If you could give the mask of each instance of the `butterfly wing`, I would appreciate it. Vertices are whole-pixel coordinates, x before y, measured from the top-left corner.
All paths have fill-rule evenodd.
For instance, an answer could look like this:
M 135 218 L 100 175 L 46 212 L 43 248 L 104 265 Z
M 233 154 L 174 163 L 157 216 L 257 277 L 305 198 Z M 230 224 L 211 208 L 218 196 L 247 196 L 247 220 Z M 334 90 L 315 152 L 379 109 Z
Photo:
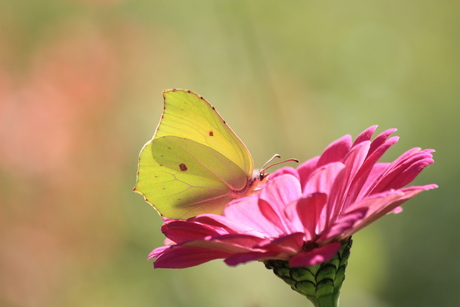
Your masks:
M 168 90 L 163 93 L 165 100 L 165 108 L 160 123 L 152 140 L 145 145 L 141 152 L 139 160 L 138 179 L 134 190 L 144 195 L 146 201 L 153 205 L 163 216 L 170 218 L 186 218 L 203 213 L 221 213 L 224 206 L 230 201 L 238 196 L 238 191 L 246 189 L 254 168 L 252 158 L 244 145 L 210 104 L 200 96 L 190 91 L 180 90 Z
M 199 95 L 191 91 L 178 89 L 173 89 L 163 91 L 164 101 L 164 111 L 162 119 L 155 134 L 154 139 L 159 137 L 171 135 L 186 138 L 205 145 L 219 152 L 237 165 L 247 174 L 251 177 L 254 166 L 252 158 L 247 148 L 226 123 L 212 105 Z
M 224 206 L 235 197 L 230 191 L 229 186 L 241 186 L 244 182 L 245 174 L 237 165 L 212 148 L 191 140 L 172 136 L 165 136 L 148 143 L 141 153 L 139 165 L 139 172 L 136 190 L 141 191 L 147 202 L 151 203 L 163 216 L 171 218 L 186 218 L 206 212 L 220 214 Z

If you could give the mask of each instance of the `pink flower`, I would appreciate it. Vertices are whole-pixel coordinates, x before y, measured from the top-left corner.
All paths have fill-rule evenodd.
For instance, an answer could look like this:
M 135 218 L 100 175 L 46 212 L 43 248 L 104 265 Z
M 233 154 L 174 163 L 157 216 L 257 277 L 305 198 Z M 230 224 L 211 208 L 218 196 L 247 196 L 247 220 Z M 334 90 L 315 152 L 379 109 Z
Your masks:
M 322 155 L 307 161 L 296 169 L 288 167 L 283 168 L 273 173 L 259 194 L 230 202 L 225 209 L 223 215 L 205 214 L 185 220 L 176 220 L 166 219 L 161 229 L 167 238 L 165 246 L 157 248 L 150 254 L 149 258 L 156 258 L 153 265 L 157 268 L 185 268 L 201 264 L 210 260 L 223 258 L 226 264 L 233 266 L 251 261 L 286 260 L 291 267 L 310 266 L 330 260 L 339 250 L 343 241 L 381 217 L 391 212 L 397 213 L 402 210 L 400 205 L 420 192 L 438 187 L 434 184 L 406 187 L 424 168 L 434 162 L 431 154 L 433 150 L 410 149 L 391 163 L 377 163 L 380 157 L 397 141 L 399 137 L 388 137 L 397 129 L 391 129 L 383 132 L 371 142 L 371 137 L 377 126 L 373 126 L 361 133 L 353 143 L 349 135 L 342 137 L 328 146 Z

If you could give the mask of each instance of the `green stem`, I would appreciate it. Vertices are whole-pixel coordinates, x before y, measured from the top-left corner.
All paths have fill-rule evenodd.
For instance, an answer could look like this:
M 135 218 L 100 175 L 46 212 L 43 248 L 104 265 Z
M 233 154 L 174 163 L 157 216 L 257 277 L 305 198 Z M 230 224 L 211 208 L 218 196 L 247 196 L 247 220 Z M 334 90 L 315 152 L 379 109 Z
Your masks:
M 315 307 L 339 307 L 339 299 L 340 293 L 338 292 L 330 295 L 319 297 L 311 297 L 307 296 L 308 299 L 312 302 Z

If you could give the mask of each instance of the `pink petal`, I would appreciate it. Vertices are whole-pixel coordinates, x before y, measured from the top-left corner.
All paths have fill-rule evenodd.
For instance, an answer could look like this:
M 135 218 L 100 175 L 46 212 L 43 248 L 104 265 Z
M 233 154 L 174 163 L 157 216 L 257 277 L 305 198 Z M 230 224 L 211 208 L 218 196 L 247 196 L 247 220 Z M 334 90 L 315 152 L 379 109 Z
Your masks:
M 169 246 L 163 246 L 155 249 L 150 253 L 147 259 L 151 259 L 155 257 L 157 257 L 163 253 L 171 247 Z
M 275 209 L 279 214 L 284 207 L 284 206 L 296 200 L 301 194 L 301 189 L 299 181 L 297 178 L 291 175 L 283 175 L 278 177 L 272 181 L 267 186 L 260 194 L 260 198 L 266 200 L 267 202 L 274 203 Z
M 350 185 L 349 193 L 347 199 L 346 204 L 344 204 L 345 207 L 349 204 L 353 202 L 361 197 L 361 195 L 366 195 L 368 188 L 375 178 L 377 178 L 376 174 L 377 168 L 375 167 L 377 162 L 389 148 L 397 142 L 398 137 L 392 137 L 376 148 L 372 148 L 374 142 L 372 143 L 367 157 L 363 164 Z M 377 165 L 383 166 L 383 162 Z M 380 169 L 383 171 L 383 168 Z
M 251 211 L 254 217 L 255 213 L 248 209 L 250 208 L 258 210 L 257 199 L 256 197 L 249 197 L 236 200 L 228 204 L 224 211 L 227 210 L 230 216 L 226 216 L 211 214 L 204 214 L 191 218 L 186 221 L 208 225 L 214 228 L 218 234 L 233 233 L 260 234 L 260 232 L 256 226 L 256 225 L 249 223 L 243 223 L 241 219 L 248 217 L 247 212 Z M 236 208 L 228 208 L 233 205 L 236 206 L 242 206 L 240 209 Z M 246 212 L 243 216 L 239 216 L 241 212 Z M 267 228 L 262 227 L 262 231 Z M 231 216 L 236 213 L 235 217 Z
M 368 210 L 367 208 L 360 208 L 345 214 L 341 214 L 329 228 L 318 238 L 317 242 L 327 242 L 332 240 L 330 239 L 339 240 L 348 237 L 343 235 L 344 233 L 348 232 L 360 221 L 365 217 Z
M 320 157 L 318 156 L 317 156 L 301 164 L 297 169 L 298 174 L 299 174 L 301 186 L 304 186 L 311 175 L 316 168 Z
M 345 135 L 345 136 L 337 140 L 329 145 L 321 155 L 316 167 L 320 167 L 327 164 L 335 162 L 342 161 L 350 149 L 351 147 L 351 135 Z
M 184 242 L 181 246 L 188 247 L 193 247 L 217 250 L 234 253 L 246 252 L 250 250 L 255 246 L 259 245 L 267 240 L 262 238 L 241 234 L 237 234 L 235 235 L 227 235 L 214 237 L 210 237 L 203 240 L 196 240 Z
M 354 210 L 353 208 L 368 208 L 368 210 L 365 217 L 355 225 L 351 231 L 345 233 L 344 235 L 349 236 L 377 220 L 378 219 L 394 210 L 406 201 L 422 191 L 437 188 L 437 185 L 433 184 L 430 185 L 409 187 L 401 190 L 392 191 L 388 191 L 378 194 L 373 195 L 352 205 L 349 209 Z
M 343 162 L 345 166 L 343 170 L 338 174 L 333 186 L 331 188 L 331 192 L 329 195 L 329 201 L 328 216 L 337 216 L 342 211 L 342 207 L 347 206 L 347 196 L 353 193 L 349 191 L 351 184 L 366 158 L 369 150 L 370 142 L 368 141 L 363 141 L 352 148 L 345 158 Z
M 425 167 L 433 163 L 434 161 L 431 156 L 429 157 L 422 157 L 422 155 L 418 155 L 418 156 L 411 159 L 402 164 L 395 169 L 393 173 L 396 176 L 392 182 L 388 186 L 387 184 L 387 189 L 395 189 L 400 188 L 412 182 Z M 399 172 L 398 176 L 395 174 Z
M 315 194 L 320 193 L 328 194 L 328 203 L 326 207 L 326 210 L 323 214 L 326 216 L 321 220 L 317 220 L 317 223 L 319 223 L 318 228 L 323 228 L 328 227 L 329 219 L 333 215 L 332 210 L 334 210 L 333 195 L 329 195 L 336 193 L 336 189 L 333 188 L 337 182 L 337 178 L 343 170 L 345 166 L 340 162 L 336 162 L 324 166 L 316 171 L 311 177 L 308 183 L 304 189 L 304 195 L 307 196 Z
M 308 195 L 316 193 L 324 193 L 329 194 L 333 185 L 334 185 L 337 176 L 344 167 L 343 163 L 339 162 L 334 162 L 317 169 L 311 176 L 310 180 L 306 184 L 303 189 L 303 195 Z
M 283 175 L 276 178 L 272 181 L 268 183 L 266 188 L 260 193 L 259 206 L 261 212 L 266 219 L 281 230 L 281 233 L 287 233 L 295 231 L 289 221 L 285 217 L 284 210 L 286 206 L 300 197 L 301 193 L 301 188 L 298 179 L 290 175 Z
M 157 254 L 154 263 L 154 268 L 185 268 L 194 266 L 216 259 L 220 259 L 228 257 L 231 253 L 226 252 L 207 249 L 189 247 L 173 246 L 166 250 L 161 253 Z
M 353 147 L 354 146 L 364 141 L 369 141 L 378 126 L 376 125 L 375 125 L 368 128 L 361 133 L 357 136 L 355 142 L 353 143 Z
M 162 227 L 162 231 L 167 238 L 175 242 L 180 242 L 197 239 L 201 239 L 205 237 L 219 234 L 216 229 L 206 225 L 194 223 L 189 222 L 181 220 L 172 221 L 165 223 Z
M 293 267 L 304 267 L 316 265 L 323 262 L 327 261 L 333 258 L 335 254 L 339 251 L 341 247 L 341 243 L 333 242 L 307 252 L 302 252 L 293 257 L 289 261 L 289 265 Z
M 276 252 L 271 251 L 267 251 L 265 252 L 252 252 L 235 254 L 228 257 L 224 260 L 225 263 L 230 266 L 234 266 L 252 261 L 262 261 L 272 259 L 277 259 L 278 253 Z
M 432 150 L 426 150 L 420 151 L 419 148 L 415 148 L 408 151 L 402 155 L 396 160 L 388 166 L 388 167 L 375 182 L 369 193 L 377 193 L 391 189 L 397 189 L 402 187 L 414 180 L 417 175 L 428 165 L 434 162 L 431 154 Z
M 291 167 L 284 167 L 282 168 L 277 170 L 273 173 L 269 174 L 269 180 L 275 179 L 276 177 L 287 174 L 294 176 L 298 179 L 300 179 L 299 176 L 298 170 L 295 169 Z
M 327 200 L 327 195 L 323 193 L 316 193 L 305 197 L 300 198 L 296 203 L 292 205 L 287 208 L 287 214 L 292 221 L 296 217 L 299 219 L 305 233 L 305 241 L 315 240 L 318 228 L 319 233 L 326 223 L 320 220 L 321 213 L 323 212 L 323 208 L 326 204 Z
M 356 196 L 355 200 L 357 200 L 361 199 L 370 193 L 371 187 L 376 184 L 375 183 L 378 178 L 382 176 L 382 175 L 388 167 L 389 167 L 390 163 L 376 163 L 372 168 L 366 180 L 362 186 L 360 190 L 358 195 Z
M 279 253 L 289 254 L 291 255 L 299 252 L 302 248 L 304 240 L 304 233 L 295 233 L 288 235 L 277 238 L 268 242 L 268 244 L 259 245 L 258 248 L 271 251 L 275 251 Z
M 244 228 L 243 233 L 264 234 L 268 236 L 277 236 L 282 233 L 278 225 L 273 224 L 271 221 L 267 220 L 263 213 L 261 211 L 259 205 L 259 197 L 249 197 L 235 200 L 228 204 L 224 210 L 225 217 L 241 225 L 239 229 Z
M 387 142 L 387 138 L 393 133 L 397 131 L 397 129 L 388 129 L 380 134 L 372 141 L 369 152 L 369 155 L 373 154 L 375 150 L 385 143 Z M 399 138 L 400 137 L 394 137 L 396 141 L 396 143 Z

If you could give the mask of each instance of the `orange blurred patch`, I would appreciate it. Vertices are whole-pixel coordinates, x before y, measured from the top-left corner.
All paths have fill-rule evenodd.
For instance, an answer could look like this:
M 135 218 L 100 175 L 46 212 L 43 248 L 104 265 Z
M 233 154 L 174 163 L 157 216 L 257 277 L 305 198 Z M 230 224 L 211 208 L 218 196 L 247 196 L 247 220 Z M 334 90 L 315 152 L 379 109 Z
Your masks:
M 121 78 L 118 55 L 113 42 L 101 30 L 76 24 L 62 31 L 63 35 L 53 39 L 35 52 L 29 70 L 20 78 L 7 73 L 0 65 L 0 175 L 3 213 L 0 217 L 0 237 L 3 247 L 0 252 L 0 299 L 19 306 L 50 306 L 58 293 L 71 276 L 69 272 L 76 265 L 94 265 L 104 260 L 117 245 L 117 228 L 108 226 L 113 214 L 106 213 L 107 208 L 117 202 L 115 190 L 119 187 L 120 170 L 119 166 L 123 156 L 123 150 L 117 139 L 112 137 L 110 129 L 114 124 L 111 120 Z

